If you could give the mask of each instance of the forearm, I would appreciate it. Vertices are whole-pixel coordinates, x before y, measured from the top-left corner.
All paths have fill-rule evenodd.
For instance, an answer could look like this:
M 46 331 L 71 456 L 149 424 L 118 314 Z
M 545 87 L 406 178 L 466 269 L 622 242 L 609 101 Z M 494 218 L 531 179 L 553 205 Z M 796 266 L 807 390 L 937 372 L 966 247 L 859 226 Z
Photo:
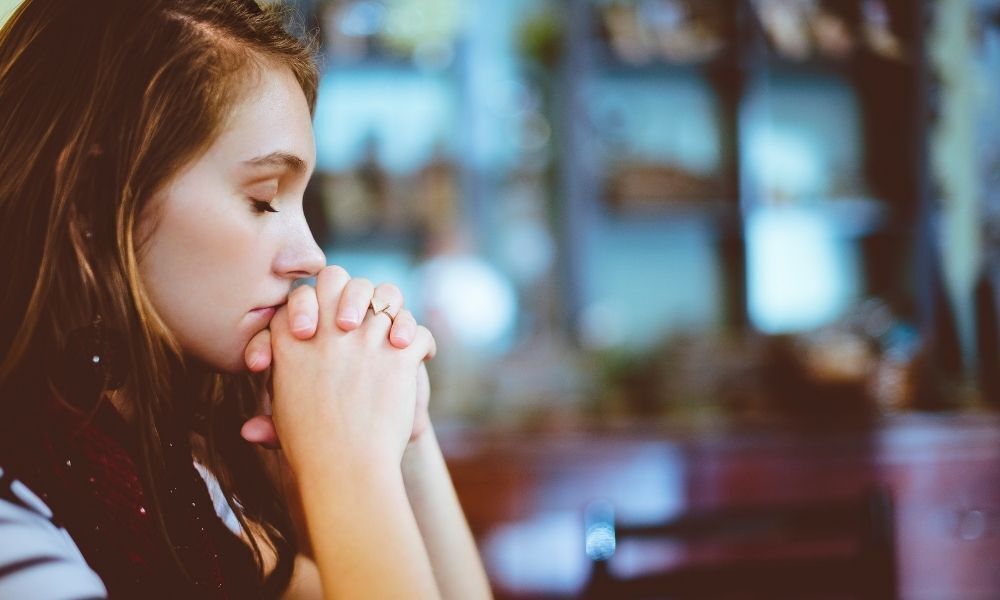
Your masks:
M 487 578 L 472 535 L 460 505 L 433 429 L 429 428 L 404 452 L 402 471 L 407 495 L 425 544 L 439 589 L 444 599 L 469 600 L 492 597 Z
M 302 504 L 325 598 L 439 598 L 433 574 L 398 468 L 391 465 L 381 469 L 356 466 L 349 461 L 337 460 L 328 465 L 300 470 L 297 475 L 302 483 L 301 490 Z

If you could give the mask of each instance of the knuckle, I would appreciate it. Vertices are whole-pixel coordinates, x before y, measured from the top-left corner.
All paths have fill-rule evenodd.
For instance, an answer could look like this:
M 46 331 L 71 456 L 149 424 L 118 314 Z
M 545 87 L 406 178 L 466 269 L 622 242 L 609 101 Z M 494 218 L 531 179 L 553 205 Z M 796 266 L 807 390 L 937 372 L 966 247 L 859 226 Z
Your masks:
M 377 289 L 381 291 L 384 294 L 392 296 L 402 296 L 402 292 L 398 286 L 392 283 L 388 282 L 383 282 L 378 285 Z
M 349 277 L 349 274 L 346 269 L 339 265 L 328 265 L 322 269 L 318 275 L 327 278 L 338 278 Z
M 317 287 L 337 286 L 341 282 L 346 280 L 350 277 L 348 273 L 344 268 L 337 265 L 331 265 L 323 268 L 317 275 L 316 278 Z
M 360 293 L 367 290 L 369 294 L 374 288 L 374 284 L 368 279 L 364 278 L 356 278 L 351 280 L 348 285 L 352 285 L 354 289 Z
M 425 329 L 418 326 L 416 330 L 410 347 L 416 352 L 425 352 L 430 347 L 431 343 L 429 334 Z

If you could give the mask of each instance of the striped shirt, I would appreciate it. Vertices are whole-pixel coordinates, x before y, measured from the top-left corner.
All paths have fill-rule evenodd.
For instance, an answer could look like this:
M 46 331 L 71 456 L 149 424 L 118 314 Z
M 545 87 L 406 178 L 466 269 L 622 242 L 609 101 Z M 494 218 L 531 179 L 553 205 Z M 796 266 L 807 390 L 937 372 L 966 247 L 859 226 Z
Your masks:
M 85 600 L 107 598 L 107 592 L 102 580 L 88 565 L 79 549 L 65 529 L 53 523 L 51 509 L 36 495 L 21 482 L 9 477 L 0 467 L 0 600 L 15 599 L 52 600 Z M 226 501 L 217 480 L 204 466 L 195 461 L 195 466 L 205 480 L 216 512 L 231 531 L 238 534 L 240 529 L 238 520 Z

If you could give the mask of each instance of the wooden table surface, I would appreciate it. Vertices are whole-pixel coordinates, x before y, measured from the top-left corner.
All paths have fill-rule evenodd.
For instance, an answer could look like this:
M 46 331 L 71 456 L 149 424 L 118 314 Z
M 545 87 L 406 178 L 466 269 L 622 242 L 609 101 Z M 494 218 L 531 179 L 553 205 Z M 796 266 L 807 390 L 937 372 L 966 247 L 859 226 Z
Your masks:
M 460 497 L 499 597 L 573 597 L 585 581 L 590 569 L 583 552 L 582 510 L 593 500 L 610 500 L 621 519 L 633 522 L 653 522 L 684 513 L 723 508 L 778 505 L 852 497 L 875 485 L 888 486 L 893 496 L 901 597 L 933 600 L 1000 599 L 1000 416 L 987 414 L 939 415 L 912 414 L 832 429 L 734 425 L 706 428 L 641 424 L 584 431 L 521 431 L 498 428 L 443 429 L 438 433 Z M 638 551 L 615 558 L 637 571 L 666 560 L 663 552 Z

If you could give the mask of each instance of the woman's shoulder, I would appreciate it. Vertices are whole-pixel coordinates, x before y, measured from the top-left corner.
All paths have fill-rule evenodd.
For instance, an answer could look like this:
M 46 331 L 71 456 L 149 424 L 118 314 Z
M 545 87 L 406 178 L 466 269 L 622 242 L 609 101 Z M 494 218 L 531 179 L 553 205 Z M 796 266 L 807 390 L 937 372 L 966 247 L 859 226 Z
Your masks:
M 0 467 L 0 598 L 106 598 L 106 589 L 100 578 L 89 566 L 66 530 L 58 525 L 49 507 L 26 486 Z

